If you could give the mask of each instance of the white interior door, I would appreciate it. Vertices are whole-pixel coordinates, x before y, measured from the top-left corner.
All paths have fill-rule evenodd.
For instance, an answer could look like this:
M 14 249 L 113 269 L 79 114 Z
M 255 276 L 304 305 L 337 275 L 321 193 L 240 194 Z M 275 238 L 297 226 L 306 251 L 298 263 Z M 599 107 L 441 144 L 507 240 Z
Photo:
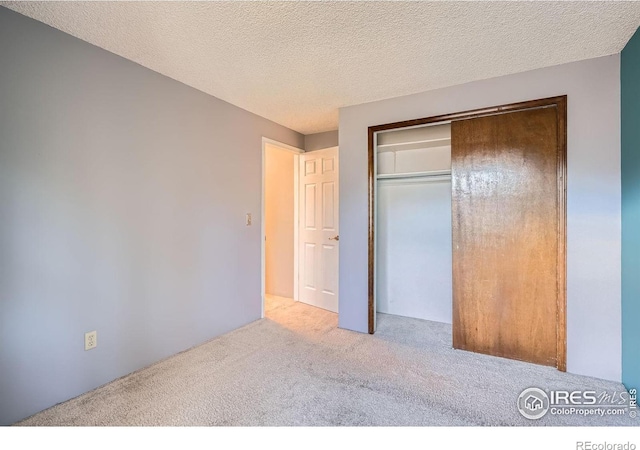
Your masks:
M 301 154 L 299 174 L 300 183 L 299 196 L 300 205 L 299 210 L 299 301 L 338 313 L 338 260 L 339 242 L 338 219 L 338 147 L 327 149 Z

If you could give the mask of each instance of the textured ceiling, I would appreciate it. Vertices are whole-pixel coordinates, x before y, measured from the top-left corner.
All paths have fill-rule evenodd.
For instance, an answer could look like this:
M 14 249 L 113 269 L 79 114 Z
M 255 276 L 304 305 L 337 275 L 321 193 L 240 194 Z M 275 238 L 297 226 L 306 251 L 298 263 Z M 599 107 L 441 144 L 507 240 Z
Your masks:
M 640 24 L 640 2 L 599 2 L 173 2 L 0 2 L 10 8 L 198 89 L 305 134 L 337 129 L 338 108 L 578 60 L 618 53 Z

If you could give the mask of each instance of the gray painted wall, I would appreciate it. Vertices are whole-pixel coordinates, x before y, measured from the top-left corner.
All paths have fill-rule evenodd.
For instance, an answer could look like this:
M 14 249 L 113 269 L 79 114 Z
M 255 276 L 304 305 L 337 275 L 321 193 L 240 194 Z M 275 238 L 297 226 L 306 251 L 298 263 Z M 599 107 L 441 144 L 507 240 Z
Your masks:
M 338 130 L 334 130 L 336 131 L 331 131 L 313 134 L 305 136 L 305 151 L 311 151 L 324 149 L 333 147 L 338 146 Z
M 620 55 L 605 57 L 496 78 L 377 102 L 340 109 L 340 246 L 340 327 L 365 332 L 367 322 L 367 127 L 380 124 L 560 95 L 568 94 L 568 237 L 567 260 L 568 372 L 621 381 L 621 220 L 620 147 Z
M 303 136 L 5 8 L 0 8 L 0 422 L 6 425 L 261 317 L 260 203 L 261 199 L 261 140 L 263 136 L 302 148 Z M 98 348 L 85 352 L 82 344 L 85 331 L 98 331 Z M 246 212 L 253 212 L 253 227 L 244 226 Z

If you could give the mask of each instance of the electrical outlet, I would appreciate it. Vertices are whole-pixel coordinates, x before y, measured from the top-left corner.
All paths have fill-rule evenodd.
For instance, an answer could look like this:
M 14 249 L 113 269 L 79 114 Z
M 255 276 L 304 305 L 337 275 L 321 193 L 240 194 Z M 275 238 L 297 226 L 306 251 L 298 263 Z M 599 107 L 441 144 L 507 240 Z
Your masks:
M 97 331 L 93 331 L 85 333 L 85 350 L 89 350 L 93 349 L 98 346 L 97 345 Z

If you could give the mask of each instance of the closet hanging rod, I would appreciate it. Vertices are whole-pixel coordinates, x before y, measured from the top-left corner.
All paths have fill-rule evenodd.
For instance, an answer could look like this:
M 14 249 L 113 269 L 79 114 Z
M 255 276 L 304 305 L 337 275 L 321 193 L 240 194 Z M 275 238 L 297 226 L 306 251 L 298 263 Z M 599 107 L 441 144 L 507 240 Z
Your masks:
M 438 171 L 433 171 L 417 172 L 403 173 L 381 174 L 376 175 L 376 179 L 380 180 L 391 179 L 400 179 L 419 178 L 442 177 L 446 177 L 451 175 L 451 170 L 442 170 Z
M 390 185 L 421 184 L 426 184 L 444 182 L 451 182 L 451 176 L 445 175 L 439 176 L 430 176 L 402 178 L 395 178 L 379 179 L 375 181 L 378 186 Z

